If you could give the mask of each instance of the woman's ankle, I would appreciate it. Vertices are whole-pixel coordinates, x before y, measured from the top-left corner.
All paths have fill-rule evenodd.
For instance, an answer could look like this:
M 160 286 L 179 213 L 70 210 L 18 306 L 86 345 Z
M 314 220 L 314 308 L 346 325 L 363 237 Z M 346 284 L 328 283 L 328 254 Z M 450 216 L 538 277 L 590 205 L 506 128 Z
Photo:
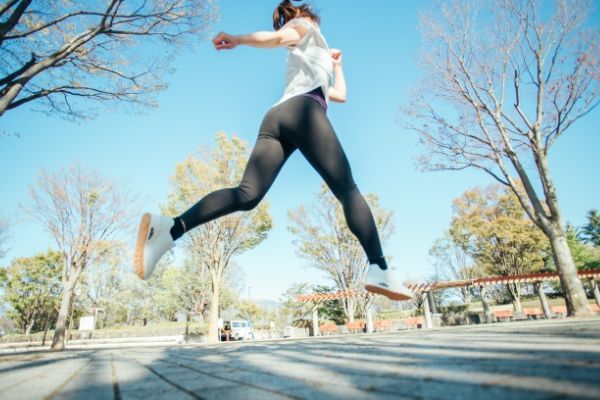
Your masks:
M 186 226 L 184 221 L 179 217 L 176 217 L 172 220 L 174 220 L 174 225 L 171 227 L 170 232 L 173 241 L 175 241 L 185 234 L 186 230 Z
M 384 256 L 382 256 L 377 258 L 369 260 L 370 264 L 376 264 L 383 270 L 387 270 L 387 263 Z

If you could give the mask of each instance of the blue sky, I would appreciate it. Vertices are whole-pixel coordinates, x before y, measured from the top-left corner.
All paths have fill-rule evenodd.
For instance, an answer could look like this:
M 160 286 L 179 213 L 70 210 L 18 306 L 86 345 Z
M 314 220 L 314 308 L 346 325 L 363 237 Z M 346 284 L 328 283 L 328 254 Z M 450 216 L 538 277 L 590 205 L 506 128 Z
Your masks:
M 8 112 L 1 118 L 0 129 L 20 132 L 21 138 L 0 139 L 0 214 L 12 221 L 10 251 L 0 263 L 6 265 L 13 257 L 30 256 L 54 245 L 38 223 L 20 215 L 18 204 L 27 202 L 29 185 L 33 184 L 39 168 L 53 171 L 77 160 L 107 177 L 127 182 L 132 189 L 140 193 L 147 210 L 155 213 L 166 200 L 175 165 L 202 146 L 213 146 L 216 131 L 236 134 L 253 145 L 263 114 L 281 97 L 285 64 L 285 49 L 265 50 L 241 47 L 231 52 L 216 52 L 208 42 L 198 43 L 195 51 L 180 55 L 174 62 L 175 72 L 166 78 L 171 87 L 159 96 L 159 107 L 139 115 L 103 110 L 96 119 L 78 124 L 46 116 L 24 107 Z M 355 179 L 362 192 L 378 194 L 384 207 L 395 212 L 396 233 L 385 245 L 385 251 L 406 277 L 417 278 L 429 276 L 434 271 L 427 252 L 434 240 L 442 235 L 450 220 L 452 200 L 470 187 L 492 184 L 491 178 L 476 171 L 421 173 L 414 166 L 414 159 L 420 152 L 415 134 L 401 129 L 397 122 L 399 107 L 407 103 L 409 90 L 421 79 L 416 60 L 421 38 L 417 29 L 419 10 L 428 2 L 388 1 L 351 2 L 338 0 L 313 0 L 322 17 L 322 29 L 331 47 L 342 49 L 348 88 L 348 103 L 331 105 L 329 115 L 351 163 Z M 243 269 L 253 299 L 276 299 L 294 282 L 329 283 L 320 271 L 305 268 L 305 261 L 296 256 L 287 228 L 287 210 L 312 202 L 322 180 L 297 152 L 285 166 L 267 197 L 271 205 L 274 228 L 262 245 L 235 259 Z M 587 210 L 600 207 L 600 186 L 598 182 L 600 137 L 597 131 L 600 124 L 600 111 L 596 109 L 561 138 L 551 154 L 550 164 L 566 220 L 576 225 L 583 225 Z M 222 0 L 221 17 L 213 30 L 237 33 L 271 29 L 270 15 L 277 1 L 257 0 L 250 1 Z M 600 21 L 600 13 L 594 9 L 593 23 Z

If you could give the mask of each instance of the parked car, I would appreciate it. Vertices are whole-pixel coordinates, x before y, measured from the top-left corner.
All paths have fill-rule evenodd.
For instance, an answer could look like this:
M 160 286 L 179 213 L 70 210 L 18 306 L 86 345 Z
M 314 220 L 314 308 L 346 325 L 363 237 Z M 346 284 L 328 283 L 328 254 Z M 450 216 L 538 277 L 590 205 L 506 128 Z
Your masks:
M 253 339 L 253 333 L 252 328 L 248 321 L 244 320 L 233 320 L 229 321 L 225 320 L 223 326 L 221 333 L 221 341 L 234 340 L 248 340 Z

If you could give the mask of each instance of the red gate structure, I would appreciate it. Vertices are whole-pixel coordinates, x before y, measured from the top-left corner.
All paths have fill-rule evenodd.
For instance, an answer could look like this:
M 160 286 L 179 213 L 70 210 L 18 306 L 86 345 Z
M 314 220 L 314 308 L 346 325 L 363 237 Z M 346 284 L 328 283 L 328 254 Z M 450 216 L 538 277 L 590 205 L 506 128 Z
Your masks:
M 493 285 L 515 283 L 526 283 L 533 284 L 538 294 L 545 318 L 552 318 L 552 312 L 549 306 L 544 292 L 541 287 L 541 282 L 554 281 L 559 281 L 559 273 L 536 273 L 530 274 L 488 277 L 475 279 L 422 283 L 404 283 L 418 296 L 422 296 L 423 302 L 425 328 L 431 328 L 432 324 L 430 300 L 429 294 L 437 290 L 465 287 L 476 287 L 480 290 L 485 320 L 490 323 L 492 319 L 491 308 L 486 298 L 486 288 Z M 351 298 L 365 298 L 366 302 L 367 332 L 373 332 L 374 328 L 371 299 L 374 295 L 363 290 L 343 291 L 333 293 L 318 293 L 298 296 L 297 300 L 306 303 L 312 303 L 313 336 L 319 335 L 319 327 L 317 307 L 319 303 L 328 300 Z M 581 279 L 589 279 L 592 285 L 596 303 L 600 308 L 600 292 L 596 283 L 596 279 L 600 278 L 600 270 L 582 270 L 577 272 Z

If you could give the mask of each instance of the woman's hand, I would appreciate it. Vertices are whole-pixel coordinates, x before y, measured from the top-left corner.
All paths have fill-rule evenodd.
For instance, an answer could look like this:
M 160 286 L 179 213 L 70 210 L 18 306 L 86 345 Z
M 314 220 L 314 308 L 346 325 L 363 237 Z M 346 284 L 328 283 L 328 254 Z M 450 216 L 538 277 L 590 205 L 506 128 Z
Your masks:
M 342 64 L 342 54 L 341 50 L 337 49 L 330 49 L 334 70 L 334 84 L 329 90 L 329 99 L 332 101 L 339 102 L 341 103 L 346 102 L 346 83 L 343 71 Z
M 341 67 L 342 65 L 342 51 L 338 49 L 330 49 L 330 51 L 334 67 Z
M 216 50 L 233 49 L 238 46 L 239 42 L 237 37 L 224 32 L 220 32 L 212 41 L 214 45 Z

